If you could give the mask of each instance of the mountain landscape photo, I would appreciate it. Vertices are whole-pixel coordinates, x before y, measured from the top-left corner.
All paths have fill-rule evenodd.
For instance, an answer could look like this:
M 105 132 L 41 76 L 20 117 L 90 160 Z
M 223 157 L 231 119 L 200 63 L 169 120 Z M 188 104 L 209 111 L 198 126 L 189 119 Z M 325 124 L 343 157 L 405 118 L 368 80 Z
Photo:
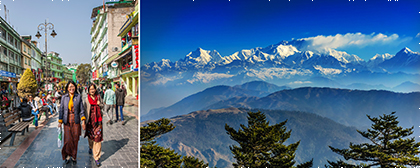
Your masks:
M 290 144 L 300 141 L 294 160 L 299 164 L 313 159 L 313 167 L 325 167 L 331 161 L 335 162 L 341 160 L 350 164 L 357 164 L 366 162 L 346 159 L 333 151 L 329 146 L 342 149 L 348 148 L 350 144 L 373 143 L 358 132 L 372 128 L 373 121 L 368 118 L 393 114 L 397 115 L 398 125 L 404 128 L 413 128 L 413 133 L 406 137 L 419 142 L 420 129 L 417 122 L 420 118 L 420 25 L 413 24 L 412 20 L 419 19 L 420 2 L 341 1 L 326 0 L 302 1 L 270 1 L 257 3 L 251 0 L 235 2 L 196 0 L 197 1 L 175 3 L 167 1 L 164 6 L 150 1 L 144 4 L 155 9 L 147 8 L 142 11 L 152 17 L 143 19 L 142 48 L 140 75 L 140 121 L 143 126 L 163 118 L 169 118 L 175 129 L 156 138 L 156 144 L 174 151 L 183 157 L 192 156 L 206 163 L 211 167 L 232 167 L 237 160 L 229 147 L 239 143 L 231 139 L 225 127 L 227 125 L 237 130 L 244 127 L 248 120 L 247 113 L 261 111 L 271 125 L 287 121 L 285 128 L 292 131 L 290 137 L 284 144 Z

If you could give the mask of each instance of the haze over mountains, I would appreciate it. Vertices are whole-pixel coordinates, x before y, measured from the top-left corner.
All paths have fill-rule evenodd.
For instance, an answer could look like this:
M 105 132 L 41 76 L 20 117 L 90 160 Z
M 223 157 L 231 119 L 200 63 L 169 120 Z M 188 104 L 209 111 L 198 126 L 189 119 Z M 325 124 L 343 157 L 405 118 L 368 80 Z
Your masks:
M 210 51 L 200 48 L 187 54 L 184 58 L 174 61 L 164 59 L 158 62 L 146 63 L 141 68 L 141 90 L 144 104 L 141 108 L 141 113 L 145 114 L 154 108 L 167 107 L 192 94 L 213 86 L 222 84 L 233 86 L 252 81 L 264 81 L 281 86 L 287 86 L 293 88 L 309 86 L 314 87 L 333 87 L 357 89 L 384 89 L 394 91 L 410 92 L 416 90 L 395 87 L 405 82 L 410 82 L 416 84 L 420 83 L 419 67 L 420 53 L 412 51 L 408 48 L 404 48 L 394 54 L 377 54 L 367 61 L 360 58 L 356 55 L 328 48 L 314 48 L 308 45 L 304 39 L 286 41 L 263 48 L 259 47 L 241 50 L 227 56 L 221 56 L 216 50 Z M 155 94 L 160 91 L 165 93 Z M 413 85 L 411 87 L 418 87 Z

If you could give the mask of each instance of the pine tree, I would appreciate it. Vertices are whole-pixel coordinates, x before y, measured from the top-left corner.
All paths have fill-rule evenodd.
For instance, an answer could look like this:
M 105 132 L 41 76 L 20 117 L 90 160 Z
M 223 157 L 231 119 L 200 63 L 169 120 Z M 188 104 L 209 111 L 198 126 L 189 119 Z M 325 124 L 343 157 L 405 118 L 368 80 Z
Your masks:
M 420 143 L 416 143 L 414 137 L 410 138 L 405 138 L 413 134 L 414 127 L 404 129 L 400 126 L 398 126 L 399 122 L 394 111 L 389 115 L 378 116 L 379 118 L 366 115 L 373 123 L 370 130 L 364 131 L 358 131 L 363 137 L 368 139 L 371 143 L 356 144 L 350 143 L 350 149 L 337 149 L 330 146 L 331 151 L 343 156 L 347 160 L 351 159 L 357 161 L 362 161 L 367 162 L 365 167 L 378 166 L 382 168 L 401 167 L 408 165 L 413 166 L 420 165 L 420 159 L 415 156 L 420 153 L 419 149 Z
M 141 127 L 140 138 L 141 142 L 140 155 L 140 167 L 155 168 L 180 168 L 183 162 L 183 167 L 188 168 L 201 168 L 206 167 L 209 165 L 191 156 L 185 157 L 181 160 L 181 155 L 178 154 L 173 150 L 166 148 L 157 145 L 155 139 L 162 135 L 175 129 L 175 127 L 169 119 L 163 118 L 156 121 L 149 123 L 145 126 Z
M 37 84 L 35 78 L 35 77 L 30 69 L 28 69 L 30 68 L 26 69 L 22 76 L 21 75 L 20 81 L 17 88 L 18 92 L 18 96 L 22 98 L 24 97 L 28 97 L 30 95 L 34 96 L 35 93 L 37 88 Z
M 204 168 L 208 167 L 209 164 L 208 163 L 206 164 L 202 161 L 201 161 L 198 159 L 194 157 L 188 156 L 184 156 L 182 160 L 183 160 L 183 166 L 182 164 L 181 168 Z
M 291 130 L 287 131 L 285 125 L 287 120 L 283 122 L 270 126 L 268 121 L 266 119 L 266 115 L 259 111 L 257 112 L 248 112 L 248 126 L 241 124 L 240 127 L 242 128 L 237 131 L 226 124 L 225 129 L 232 140 L 236 141 L 240 145 L 238 146 L 234 145 L 229 147 L 233 154 L 237 162 L 232 164 L 235 168 L 246 167 L 256 167 L 260 168 L 269 167 L 277 167 L 288 168 L 292 167 L 295 163 L 294 159 L 296 150 L 299 145 L 300 141 L 285 146 L 284 143 L 291 135 Z M 312 160 L 310 161 L 297 166 L 299 167 L 312 167 Z

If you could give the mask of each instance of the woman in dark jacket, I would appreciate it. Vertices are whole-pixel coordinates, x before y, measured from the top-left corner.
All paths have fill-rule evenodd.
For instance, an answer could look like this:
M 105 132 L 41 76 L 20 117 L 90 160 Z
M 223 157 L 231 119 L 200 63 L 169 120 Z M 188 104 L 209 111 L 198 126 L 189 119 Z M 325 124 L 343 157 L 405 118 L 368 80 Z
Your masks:
M 64 123 L 64 144 L 62 150 L 62 157 L 64 161 L 65 159 L 66 165 L 72 159 L 74 165 L 76 164 L 78 144 L 79 138 L 81 134 L 81 125 L 85 131 L 85 110 L 83 104 L 82 96 L 76 92 L 77 86 L 73 81 L 69 81 L 66 86 L 67 94 L 62 96 L 62 99 L 59 112 L 59 123 L 58 127 L 61 127 L 62 123 Z
M 86 126 L 86 132 L 84 137 L 88 137 L 89 145 L 89 154 L 93 154 L 93 157 L 97 166 L 99 167 L 100 165 L 99 158 L 100 160 L 101 148 L 101 143 L 103 140 L 102 118 L 101 107 L 103 103 L 101 97 L 97 94 L 97 90 L 95 85 L 94 84 L 90 84 L 87 97 L 84 102 L 85 104 L 85 108 L 87 121 Z

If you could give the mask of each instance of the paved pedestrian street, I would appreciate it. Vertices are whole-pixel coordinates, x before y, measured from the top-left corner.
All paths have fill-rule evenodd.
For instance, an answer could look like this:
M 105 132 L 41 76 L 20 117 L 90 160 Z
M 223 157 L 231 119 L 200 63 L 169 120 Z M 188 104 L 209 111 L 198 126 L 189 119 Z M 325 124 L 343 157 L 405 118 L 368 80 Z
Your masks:
M 79 143 L 77 157 L 77 165 L 73 165 L 71 161 L 67 166 L 61 156 L 61 146 L 59 149 L 57 142 L 57 135 L 58 115 L 54 115 L 42 128 L 37 129 L 31 128 L 28 137 L 23 141 L 18 139 L 24 137 L 19 134 L 16 138 L 15 147 L 5 147 L 8 142 L 2 143 L 0 151 L 0 167 L 8 165 L 7 168 L 12 167 L 22 167 L 29 168 L 36 167 L 40 168 L 47 167 L 96 167 L 95 162 L 92 157 L 88 152 L 89 147 L 87 138 L 83 138 L 84 132 L 83 130 Z M 139 163 L 138 136 L 138 107 L 131 105 L 126 105 L 124 109 L 124 117 L 126 124 L 122 125 L 120 121 L 111 125 L 105 124 L 109 119 L 104 114 L 103 127 L 104 127 L 101 158 L 100 157 L 101 167 L 105 168 L 110 167 L 120 168 L 131 167 L 138 167 Z M 41 129 L 27 149 L 19 155 L 19 146 L 24 146 L 27 141 L 31 139 L 31 135 L 39 130 Z M 16 162 L 15 166 L 10 166 L 10 163 L 12 163 Z

